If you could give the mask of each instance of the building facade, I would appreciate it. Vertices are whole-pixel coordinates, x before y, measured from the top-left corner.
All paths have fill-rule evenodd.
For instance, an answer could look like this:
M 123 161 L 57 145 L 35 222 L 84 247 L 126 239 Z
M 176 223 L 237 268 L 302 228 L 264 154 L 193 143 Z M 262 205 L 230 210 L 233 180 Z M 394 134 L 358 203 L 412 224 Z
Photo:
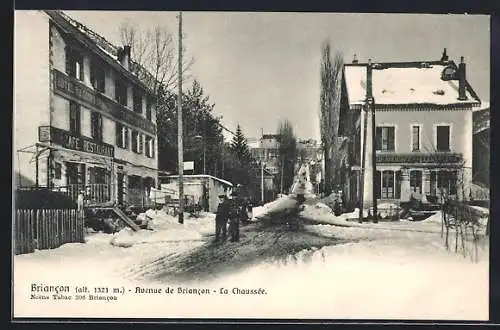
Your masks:
M 140 205 L 148 202 L 149 190 L 158 183 L 156 116 L 154 94 L 130 69 L 133 62 L 130 56 L 130 46 L 116 47 L 100 36 L 61 12 L 48 10 L 15 12 L 15 88 L 14 137 L 16 149 L 14 169 L 20 177 L 28 177 L 35 186 L 61 190 L 66 192 L 74 198 L 83 190 L 88 203 L 104 204 Z
M 363 208 L 370 208 L 374 197 L 379 202 L 406 202 L 413 198 L 422 200 L 437 199 L 443 195 L 458 199 L 469 199 L 472 175 L 473 150 L 472 146 L 473 124 L 473 110 L 481 106 L 481 101 L 466 79 L 466 69 L 463 57 L 459 65 L 449 60 L 445 50 L 440 61 L 389 63 L 359 63 L 355 61 L 344 66 L 344 100 L 340 125 L 347 128 L 348 164 L 345 176 L 347 200 L 356 205 L 363 202 Z M 375 158 L 372 152 L 372 143 L 375 143 Z M 377 169 L 373 177 L 373 166 Z
M 233 185 L 231 182 L 209 175 L 183 175 L 184 194 L 189 199 L 187 204 L 196 204 L 201 206 L 206 211 L 215 213 L 219 204 L 219 198 L 218 196 L 223 194 L 228 195 L 232 191 Z M 178 200 L 179 184 L 178 175 L 171 175 L 161 178 L 161 187 L 162 191 L 172 191 L 175 193 L 170 197 Z

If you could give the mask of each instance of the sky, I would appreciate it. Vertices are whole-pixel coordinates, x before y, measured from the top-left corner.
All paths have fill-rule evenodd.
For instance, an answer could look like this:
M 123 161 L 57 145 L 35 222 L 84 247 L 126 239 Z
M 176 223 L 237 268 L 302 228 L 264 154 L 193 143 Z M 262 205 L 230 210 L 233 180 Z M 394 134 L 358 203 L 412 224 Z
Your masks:
M 373 62 L 396 61 L 424 61 L 439 60 L 445 47 L 450 59 L 459 62 L 460 56 L 464 56 L 467 67 L 467 79 L 482 100 L 489 101 L 490 93 L 490 18 L 486 15 L 387 14 L 224 12 L 183 12 L 184 44 L 188 57 L 195 59 L 191 69 L 191 76 L 199 81 L 205 92 L 215 104 L 214 113 L 222 117 L 222 123 L 233 131 L 239 123 L 246 137 L 258 137 L 262 133 L 275 133 L 281 119 L 289 119 L 293 125 L 295 134 L 300 138 L 313 138 L 319 140 L 319 113 L 321 48 L 324 41 L 329 41 L 333 50 L 342 52 L 345 61 L 350 62 L 355 54 L 362 63 L 371 58 Z M 121 45 L 118 28 L 124 22 L 140 27 L 160 25 L 173 32 L 177 43 L 177 12 L 77 11 L 65 12 L 116 45 Z

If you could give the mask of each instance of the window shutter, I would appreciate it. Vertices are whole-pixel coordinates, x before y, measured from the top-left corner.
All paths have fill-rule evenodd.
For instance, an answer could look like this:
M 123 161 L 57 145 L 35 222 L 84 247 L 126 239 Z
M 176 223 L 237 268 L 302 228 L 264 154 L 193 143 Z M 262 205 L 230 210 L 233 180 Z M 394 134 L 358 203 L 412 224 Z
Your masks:
M 155 141 L 152 137 L 151 142 L 151 157 L 154 158 L 155 156 Z
M 389 127 L 388 130 L 388 150 L 393 151 L 395 150 L 395 128 L 393 127 Z
M 72 68 L 72 52 L 70 47 L 66 47 L 66 53 L 65 51 L 66 59 L 65 63 L 66 67 L 66 74 L 70 76 L 74 76 Z
M 103 138 L 103 123 L 102 116 L 99 114 L 97 114 L 97 127 L 98 131 L 97 138 L 98 136 L 98 141 L 102 142 Z
M 376 198 L 379 199 L 381 198 L 381 184 L 380 186 L 381 180 L 381 173 L 380 171 L 376 171 L 375 185 L 376 189 Z
M 84 81 L 84 65 L 83 56 L 80 55 L 78 58 L 79 64 L 80 62 L 79 69 L 79 77 L 81 81 Z
M 116 145 L 119 147 L 123 147 L 123 132 L 122 127 L 119 123 L 115 123 L 115 133 Z
M 398 199 L 400 198 L 401 190 L 402 173 L 401 171 L 397 171 L 396 174 L 396 179 L 395 186 L 396 190 L 395 193 L 395 198 Z
M 129 145 L 129 129 L 126 127 L 124 127 L 124 140 L 125 138 L 124 144 L 124 148 L 128 149 Z
M 377 127 L 376 130 L 376 150 L 381 150 L 382 144 L 382 127 Z
M 96 121 L 95 114 L 93 111 L 91 114 L 91 136 L 94 140 L 96 137 Z

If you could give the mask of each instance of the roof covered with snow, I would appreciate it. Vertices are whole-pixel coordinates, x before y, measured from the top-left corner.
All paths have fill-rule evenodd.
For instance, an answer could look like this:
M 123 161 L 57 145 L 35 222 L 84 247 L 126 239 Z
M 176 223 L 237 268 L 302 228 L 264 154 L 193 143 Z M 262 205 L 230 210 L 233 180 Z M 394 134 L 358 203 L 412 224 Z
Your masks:
M 458 100 L 458 80 L 445 80 L 441 79 L 443 70 L 449 66 L 457 66 L 452 62 L 435 64 L 435 62 L 427 66 L 416 63 L 379 63 L 379 68 L 375 63 L 372 73 L 373 96 L 376 104 L 433 104 L 442 105 L 464 103 L 474 103 L 478 102 L 477 97 L 471 87 L 467 84 L 466 92 L 467 100 L 464 101 Z M 353 65 L 347 64 L 345 67 L 345 77 L 349 102 L 352 104 L 363 104 L 366 98 L 366 87 L 367 65 Z
M 46 10 L 45 12 L 54 20 L 61 22 L 61 20 L 67 23 L 82 35 L 87 38 L 87 40 L 101 52 L 101 56 L 104 56 L 126 71 L 130 78 L 144 86 L 150 89 L 152 88 L 152 79 L 154 82 L 154 77 L 140 64 L 130 59 L 130 70 L 122 66 L 118 58 L 120 47 L 113 44 L 100 35 L 83 24 L 72 18 L 61 10 Z

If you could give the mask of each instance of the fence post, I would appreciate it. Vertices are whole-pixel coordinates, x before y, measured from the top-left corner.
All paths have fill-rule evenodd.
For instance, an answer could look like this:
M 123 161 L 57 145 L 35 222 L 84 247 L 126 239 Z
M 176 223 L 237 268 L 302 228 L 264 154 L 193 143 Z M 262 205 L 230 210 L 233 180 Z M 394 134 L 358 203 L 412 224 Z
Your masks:
M 19 224 L 22 213 L 22 210 L 17 210 L 16 213 L 15 221 L 14 226 L 14 235 L 15 253 L 16 255 L 19 254 L 19 240 L 18 236 L 19 230 Z
M 30 218 L 28 226 L 28 240 L 29 244 L 28 249 L 29 253 L 34 252 L 34 242 L 33 227 L 33 223 L 35 219 L 35 212 L 34 210 L 30 210 Z

